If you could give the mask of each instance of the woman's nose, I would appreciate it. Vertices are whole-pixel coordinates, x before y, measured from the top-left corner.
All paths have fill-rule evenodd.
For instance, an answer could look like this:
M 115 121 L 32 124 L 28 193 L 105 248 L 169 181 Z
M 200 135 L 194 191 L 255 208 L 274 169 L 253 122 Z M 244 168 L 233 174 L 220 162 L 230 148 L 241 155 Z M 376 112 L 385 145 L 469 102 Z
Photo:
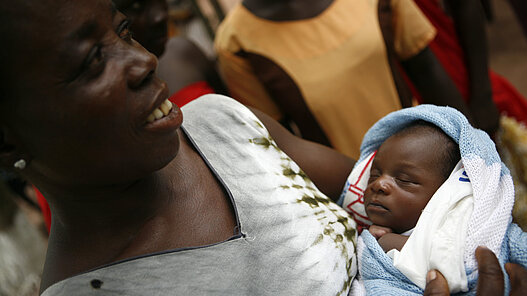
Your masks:
M 154 74 L 158 64 L 158 61 L 155 55 L 149 52 L 137 43 L 133 45 L 133 49 L 129 52 L 128 67 L 126 67 L 126 73 L 129 87 L 133 89 L 134 88 L 138 88 L 151 78 Z

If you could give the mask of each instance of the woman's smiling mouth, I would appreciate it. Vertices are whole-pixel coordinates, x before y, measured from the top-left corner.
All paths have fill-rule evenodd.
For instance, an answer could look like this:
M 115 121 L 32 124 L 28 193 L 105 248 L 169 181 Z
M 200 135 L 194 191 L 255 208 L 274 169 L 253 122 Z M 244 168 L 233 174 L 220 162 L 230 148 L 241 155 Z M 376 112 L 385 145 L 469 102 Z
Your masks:
M 173 108 L 173 104 L 167 99 L 161 104 L 161 106 L 155 109 L 146 119 L 147 123 L 151 123 L 164 117 L 168 115 Z
M 161 132 L 170 131 L 178 128 L 182 125 L 183 117 L 181 110 L 167 99 L 161 104 L 161 105 L 152 111 L 145 121 L 144 128 L 151 132 Z

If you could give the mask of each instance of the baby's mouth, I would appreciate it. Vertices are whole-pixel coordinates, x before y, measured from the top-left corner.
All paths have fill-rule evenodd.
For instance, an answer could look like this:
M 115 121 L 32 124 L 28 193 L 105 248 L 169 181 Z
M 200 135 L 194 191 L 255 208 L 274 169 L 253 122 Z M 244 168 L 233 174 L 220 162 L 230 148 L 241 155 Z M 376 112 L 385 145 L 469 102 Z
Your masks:
M 167 98 L 161 105 L 161 106 L 155 109 L 146 119 L 147 123 L 151 123 L 155 121 L 163 118 L 167 115 L 169 114 L 172 109 L 173 105 Z
M 387 211 L 388 211 L 390 210 L 381 204 L 372 202 L 373 203 L 369 203 L 368 206 L 369 207 L 371 207 L 379 209 L 383 209 Z

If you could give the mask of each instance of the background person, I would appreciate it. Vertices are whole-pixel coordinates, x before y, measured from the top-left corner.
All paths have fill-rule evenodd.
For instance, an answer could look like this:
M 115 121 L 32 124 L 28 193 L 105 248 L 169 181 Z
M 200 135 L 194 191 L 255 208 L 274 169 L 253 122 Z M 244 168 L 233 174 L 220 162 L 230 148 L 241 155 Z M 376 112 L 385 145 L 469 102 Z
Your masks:
M 458 92 L 427 46 L 435 35 L 435 30 L 412 1 L 327 0 L 323 1 L 299 0 L 277 1 L 245 0 L 232 9 L 217 31 L 215 46 L 218 55 L 220 72 L 233 97 L 248 105 L 253 106 L 280 120 L 291 120 L 298 125 L 300 132 L 304 138 L 328 145 L 349 156 L 358 157 L 360 143 L 364 134 L 373 123 L 390 112 L 412 105 L 411 97 L 403 93 L 404 87 L 397 61 L 401 61 L 403 67 L 428 103 L 453 106 L 469 116 L 469 111 Z

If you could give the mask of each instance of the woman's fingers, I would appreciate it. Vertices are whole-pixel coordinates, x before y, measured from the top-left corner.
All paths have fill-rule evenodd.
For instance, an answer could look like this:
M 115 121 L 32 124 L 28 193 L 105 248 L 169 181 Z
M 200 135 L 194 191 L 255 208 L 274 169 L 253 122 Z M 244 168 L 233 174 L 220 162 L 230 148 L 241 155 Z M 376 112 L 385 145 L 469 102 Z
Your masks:
M 527 270 L 520 265 L 512 263 L 505 264 L 505 268 L 510 278 L 511 290 L 510 296 L 514 296 L 525 295 L 527 288 Z
M 448 283 L 444 277 L 439 271 L 435 270 L 430 270 L 427 274 L 426 280 L 427 282 L 425 290 L 423 295 L 428 296 L 439 296 L 450 295 L 449 290 Z
M 485 247 L 480 246 L 476 250 L 475 254 L 478 265 L 478 274 L 477 296 L 484 296 L 503 295 L 504 291 L 504 277 L 498 259 L 492 251 Z M 524 295 L 527 290 L 527 270 L 520 265 L 512 263 L 506 263 L 505 268 L 510 277 L 511 289 L 510 296 L 515 296 Z M 423 295 L 433 295 L 438 296 L 449 295 L 448 283 L 441 273 L 436 270 L 430 270 L 427 275 L 427 284 Z
M 478 263 L 478 271 L 479 273 L 478 278 L 477 291 L 477 295 L 482 296 L 499 295 L 503 295 L 504 291 L 504 277 L 497 258 L 493 252 L 487 248 L 481 246 L 476 249 L 475 256 Z

